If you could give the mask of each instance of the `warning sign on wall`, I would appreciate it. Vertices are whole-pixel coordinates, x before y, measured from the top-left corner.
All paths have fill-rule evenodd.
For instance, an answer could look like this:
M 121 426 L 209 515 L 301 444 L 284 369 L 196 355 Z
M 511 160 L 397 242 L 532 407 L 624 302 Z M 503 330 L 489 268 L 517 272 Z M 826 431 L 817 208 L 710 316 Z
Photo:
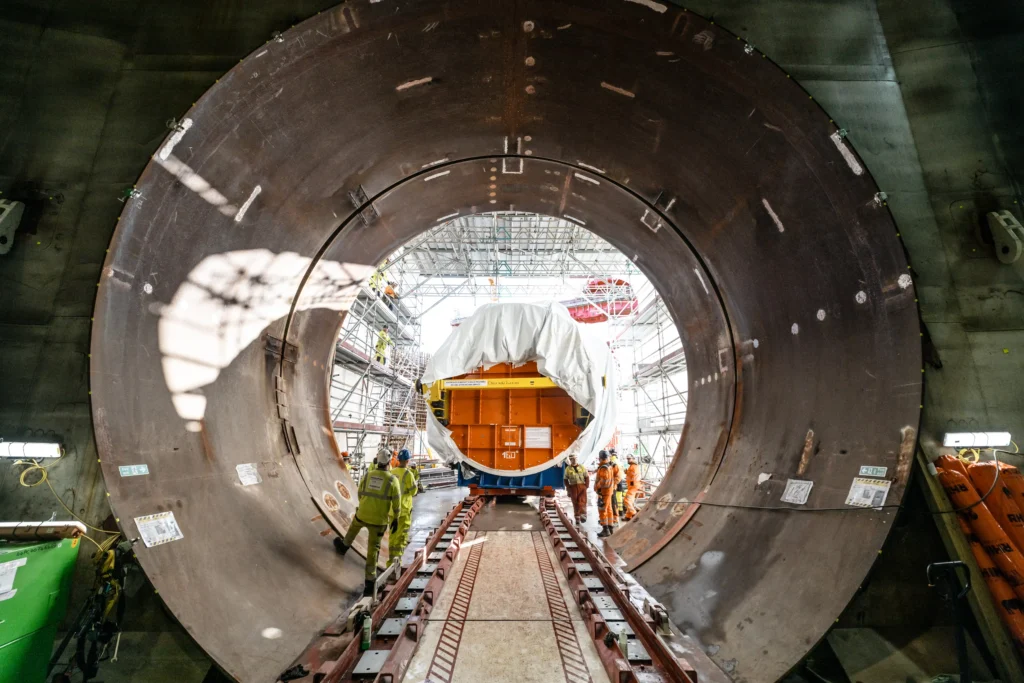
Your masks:
M 890 480 L 872 479 L 858 477 L 853 480 L 846 502 L 847 505 L 869 508 L 874 507 L 880 507 L 884 505 L 891 484 Z

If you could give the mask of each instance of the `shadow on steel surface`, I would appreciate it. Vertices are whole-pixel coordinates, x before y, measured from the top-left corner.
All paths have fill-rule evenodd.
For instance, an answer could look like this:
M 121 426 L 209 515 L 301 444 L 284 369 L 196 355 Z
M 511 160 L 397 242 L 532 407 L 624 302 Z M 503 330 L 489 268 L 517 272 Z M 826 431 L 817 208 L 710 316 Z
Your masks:
M 898 504 L 906 484 L 920 403 L 920 354 L 915 293 L 890 216 L 858 157 L 816 103 L 768 59 L 720 28 L 690 13 L 657 3 L 450 0 L 402 5 L 356 1 L 320 14 L 265 45 L 229 72 L 181 119 L 190 125 L 164 143 L 187 169 L 151 163 L 122 215 L 100 282 L 93 329 L 91 379 L 96 438 L 113 507 L 130 537 L 139 537 L 138 517 L 172 512 L 183 537 L 137 550 L 140 562 L 176 616 L 223 668 L 240 681 L 270 681 L 355 594 L 362 582 L 360 561 L 333 556 L 329 535 L 347 528 L 354 508 L 353 483 L 339 467 L 328 419 L 327 371 L 345 307 L 336 305 L 359 274 L 323 291 L 335 263 L 369 266 L 446 215 L 512 209 L 574 219 L 624 252 L 657 285 L 679 327 L 689 367 L 691 405 L 676 461 L 644 513 L 610 540 L 641 583 L 670 609 L 673 619 L 740 681 L 773 681 L 802 656 L 839 614 L 877 556 L 894 512 L 843 507 L 861 464 L 889 468 L 888 506 Z M 287 253 L 301 266 L 286 275 L 299 284 L 283 314 L 250 285 L 195 291 L 181 322 L 205 329 L 173 352 L 212 379 L 175 388 L 166 383 L 159 327 L 162 312 L 207 258 L 256 250 L 271 255 L 267 262 L 239 267 L 250 283 Z M 789 478 L 814 482 L 802 506 L 779 502 Z M 120 480 L 117 465 L 149 463 L 150 477 Z M 232 318 L 209 318 L 207 302 L 227 296 Z M 249 464 L 261 474 L 261 484 L 243 485 L 236 466 Z M 257 334 L 230 331 L 250 315 L 260 321 Z

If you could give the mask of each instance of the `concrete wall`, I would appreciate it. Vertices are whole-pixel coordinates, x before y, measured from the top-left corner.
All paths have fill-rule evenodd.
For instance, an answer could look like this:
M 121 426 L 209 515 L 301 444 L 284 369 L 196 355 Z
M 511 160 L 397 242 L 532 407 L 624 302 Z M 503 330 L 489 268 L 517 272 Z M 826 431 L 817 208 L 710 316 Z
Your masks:
M 1017 380 L 1024 370 L 1024 264 L 1000 265 L 991 246 L 978 240 L 975 230 L 989 210 L 1009 209 L 1022 219 L 1020 181 L 1024 166 L 1024 136 L 1018 115 L 1024 108 L 1019 76 L 1024 70 L 1024 8 L 1019 3 L 960 0 L 858 0 L 754 2 L 697 0 L 686 5 L 740 34 L 786 68 L 849 133 L 849 138 L 882 188 L 908 250 L 920 298 L 921 313 L 942 363 L 942 369 L 927 368 L 923 431 L 927 432 L 1004 429 L 1024 437 L 1024 386 Z

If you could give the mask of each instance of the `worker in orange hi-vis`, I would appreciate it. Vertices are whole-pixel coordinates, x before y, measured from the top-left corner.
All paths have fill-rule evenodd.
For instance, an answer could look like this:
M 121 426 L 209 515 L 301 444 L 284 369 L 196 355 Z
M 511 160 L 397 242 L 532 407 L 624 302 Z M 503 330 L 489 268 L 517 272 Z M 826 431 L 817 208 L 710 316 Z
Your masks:
M 589 474 L 585 467 L 578 463 L 577 455 L 574 453 L 568 456 L 568 462 L 564 471 L 564 483 L 566 491 L 573 505 L 574 518 L 577 525 L 581 524 L 586 522 L 587 496 L 590 481 Z
M 398 450 L 392 450 L 391 467 L 393 468 L 398 467 L 399 463 L 399 454 Z
M 615 480 L 615 486 L 613 492 L 613 504 L 612 508 L 613 520 L 614 525 L 618 525 L 620 519 L 620 515 L 624 515 L 623 504 L 624 494 L 626 489 L 625 476 L 622 468 L 619 463 L 616 449 L 612 448 L 608 450 L 609 459 Z
M 342 451 L 341 456 L 341 465 L 346 471 L 350 471 L 349 462 L 350 455 L 348 451 Z
M 628 464 L 625 475 L 626 491 L 624 495 L 625 519 L 629 522 L 637 513 L 635 505 L 635 501 L 641 485 L 639 470 L 635 455 L 631 453 L 626 456 Z
M 599 522 L 602 527 L 602 531 L 598 533 L 598 537 L 607 537 L 613 533 L 614 518 L 613 509 L 613 496 L 617 481 L 607 451 L 603 450 L 599 454 L 599 464 L 595 476 L 594 490 L 597 494 L 597 503 L 599 515 Z

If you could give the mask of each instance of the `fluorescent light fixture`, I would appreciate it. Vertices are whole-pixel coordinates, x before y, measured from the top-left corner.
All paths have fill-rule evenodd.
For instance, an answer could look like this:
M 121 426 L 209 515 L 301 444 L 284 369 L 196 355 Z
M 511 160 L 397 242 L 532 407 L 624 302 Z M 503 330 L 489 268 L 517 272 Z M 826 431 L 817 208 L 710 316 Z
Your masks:
M 1011 434 L 1007 432 L 967 432 L 965 433 L 947 433 L 944 435 L 943 446 L 955 448 L 978 448 L 1001 447 L 1007 446 L 1011 444 Z
M 11 458 L 18 459 L 35 460 L 61 457 L 61 445 L 57 443 L 46 443 L 14 442 L 0 441 L 0 458 Z

